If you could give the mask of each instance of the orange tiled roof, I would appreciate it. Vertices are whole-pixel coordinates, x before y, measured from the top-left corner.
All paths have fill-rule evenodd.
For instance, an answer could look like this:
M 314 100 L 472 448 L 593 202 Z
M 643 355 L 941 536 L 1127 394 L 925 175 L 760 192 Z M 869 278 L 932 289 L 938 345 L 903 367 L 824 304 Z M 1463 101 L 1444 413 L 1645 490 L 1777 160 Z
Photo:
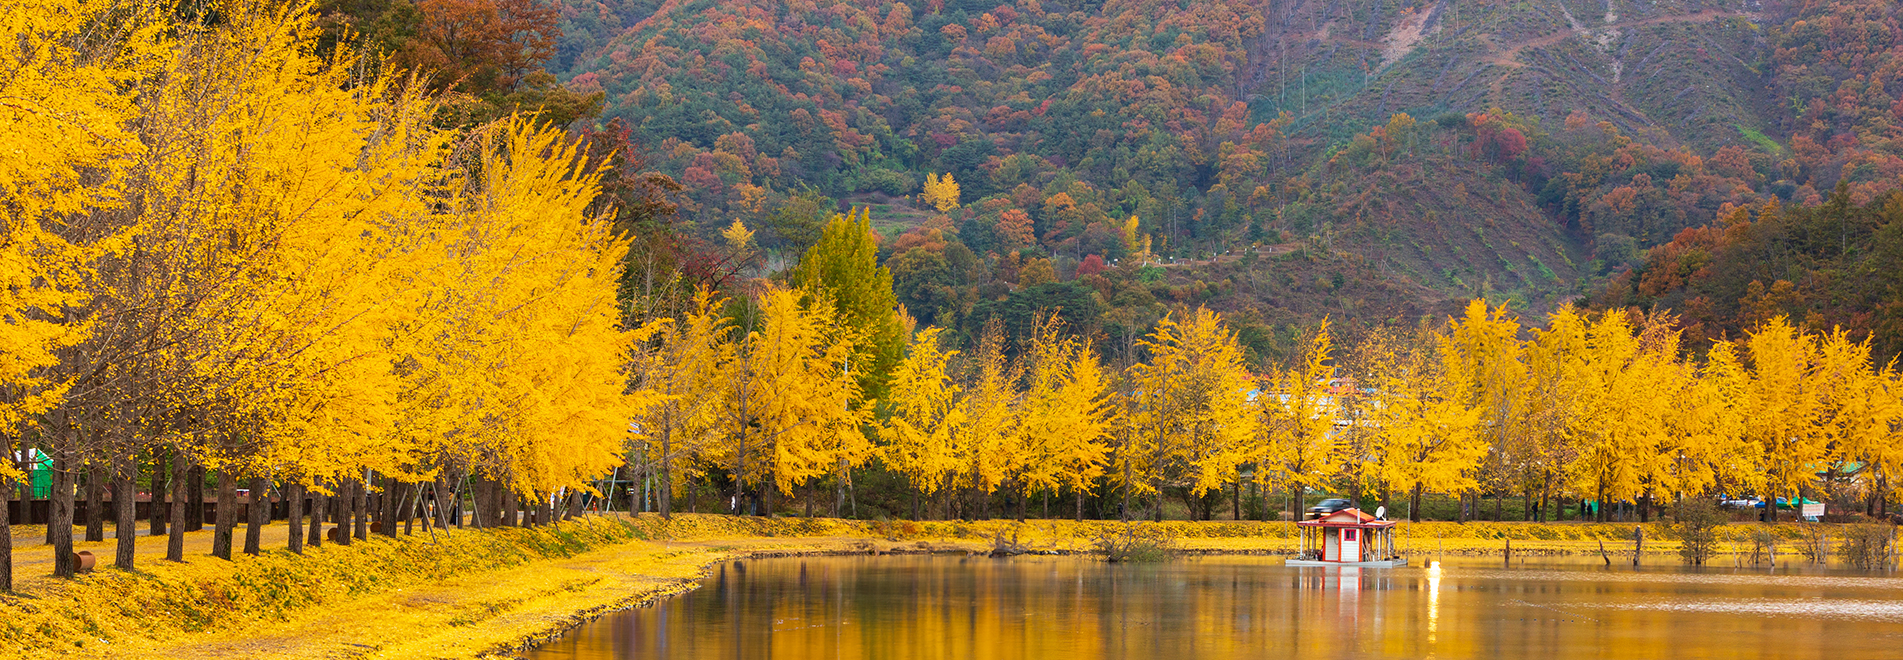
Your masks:
M 1341 526 L 1382 527 L 1394 525 L 1394 521 L 1377 520 L 1374 516 L 1355 508 L 1348 508 L 1331 513 L 1318 519 L 1312 520 L 1298 521 L 1299 525 L 1322 526 Z

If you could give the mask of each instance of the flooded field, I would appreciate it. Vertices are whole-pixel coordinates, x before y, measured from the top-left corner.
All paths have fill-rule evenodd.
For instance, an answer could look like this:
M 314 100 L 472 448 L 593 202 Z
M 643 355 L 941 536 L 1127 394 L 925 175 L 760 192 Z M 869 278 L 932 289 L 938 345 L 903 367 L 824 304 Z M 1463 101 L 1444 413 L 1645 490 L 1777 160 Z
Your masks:
M 609 615 L 527 654 L 535 660 L 647 658 L 909 658 L 932 659 L 1031 658 L 1620 658 L 1903 658 L 1903 578 L 1839 570 L 1684 568 L 1659 558 L 1659 566 L 1603 565 L 1598 558 L 1533 560 L 1504 569 L 1499 560 L 1414 558 L 1423 565 L 1397 569 L 1285 568 L 1279 558 L 1207 557 L 1150 565 L 1114 565 L 1073 557 L 968 558 L 955 556 L 775 558 L 731 563 L 716 569 L 699 590 L 651 606 Z

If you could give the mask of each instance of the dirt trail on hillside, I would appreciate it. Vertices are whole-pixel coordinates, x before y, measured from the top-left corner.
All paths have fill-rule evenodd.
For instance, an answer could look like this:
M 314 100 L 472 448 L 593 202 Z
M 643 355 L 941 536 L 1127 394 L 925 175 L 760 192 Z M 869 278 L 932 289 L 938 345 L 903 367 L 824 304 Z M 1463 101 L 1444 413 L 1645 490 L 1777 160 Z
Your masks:
M 1517 57 L 1525 49 L 1552 46 L 1573 37 L 1592 40 L 1594 34 L 1610 36 L 1622 30 L 1669 23 L 1703 23 L 1725 18 L 1736 17 L 1756 21 L 1762 19 L 1762 13 L 1713 9 L 1687 14 L 1678 14 L 1619 21 L 1617 13 L 1609 9 L 1606 17 L 1614 20 L 1590 28 L 1576 25 L 1534 38 L 1504 43 L 1494 42 L 1494 35 L 1484 33 L 1475 35 L 1490 51 L 1480 59 L 1487 64 L 1510 70 L 1527 67 Z M 1425 26 L 1424 21 L 1410 32 L 1405 25 L 1380 43 L 1336 34 L 1332 20 L 1313 31 L 1289 31 L 1263 35 L 1261 45 L 1265 55 L 1271 51 L 1271 42 L 1279 41 L 1287 47 L 1320 42 L 1379 51 L 1382 58 L 1381 70 L 1404 58 L 1424 39 L 1428 31 L 1444 29 L 1442 25 Z M 1267 56 L 1251 62 L 1251 71 L 1245 79 L 1259 81 L 1265 79 L 1270 60 Z M 1503 73 L 1488 84 L 1492 95 L 1497 98 L 1502 94 L 1508 73 Z M 1617 88 L 1607 91 L 1617 104 L 1626 105 Z M 1615 60 L 1614 83 L 1621 76 Z
M 1523 50 L 1529 48 L 1540 48 L 1555 45 L 1569 38 L 1582 35 L 1573 30 L 1563 30 L 1536 38 L 1496 45 L 1489 41 L 1490 47 L 1494 49 L 1482 60 L 1497 66 L 1517 68 L 1526 66 L 1517 60 L 1517 55 Z M 1707 10 L 1698 13 L 1662 16 L 1604 24 L 1591 29 L 1598 31 L 1627 29 L 1667 23 L 1697 23 L 1708 22 L 1722 18 L 1736 17 L 1757 20 L 1762 16 L 1758 13 L 1721 10 Z
M 1582 36 L 1581 29 L 1588 33 L 1635 28 L 1667 23 L 1702 23 L 1724 18 L 1736 17 L 1757 20 L 1763 16 L 1759 13 L 1724 10 L 1707 10 L 1689 14 L 1678 14 L 1615 22 L 1579 29 L 1564 29 L 1542 36 L 1514 42 L 1494 43 L 1491 34 L 1480 35 L 1492 51 L 1482 59 L 1491 64 L 1506 67 L 1521 67 L 1525 65 L 1516 60 L 1518 53 L 1525 49 L 1551 46 L 1576 36 Z M 1319 31 L 1289 32 L 1284 35 L 1292 44 L 1319 41 L 1384 51 L 1384 60 L 1398 60 L 1407 53 L 1392 51 L 1395 43 L 1391 40 L 1376 42 L 1333 34 L 1329 24 Z M 1417 43 L 1419 35 L 1412 35 Z

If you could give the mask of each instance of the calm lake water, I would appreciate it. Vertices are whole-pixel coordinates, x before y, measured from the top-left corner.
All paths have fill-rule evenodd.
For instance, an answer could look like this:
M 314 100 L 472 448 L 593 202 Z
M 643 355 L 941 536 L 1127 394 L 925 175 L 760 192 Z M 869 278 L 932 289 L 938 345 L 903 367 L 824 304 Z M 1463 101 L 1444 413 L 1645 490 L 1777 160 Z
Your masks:
M 1760 569 L 1604 566 L 1577 559 L 1501 567 L 1497 560 L 1442 559 L 1437 567 L 1379 569 L 1283 567 L 1279 558 L 1209 557 L 1155 565 L 1115 565 L 1070 557 L 970 558 L 951 556 L 772 558 L 725 564 L 687 595 L 601 618 L 527 655 L 534 660 L 584 659 L 885 658 L 954 659 L 1017 658 L 1657 658 L 1903 658 L 1903 578 L 1843 571 L 1777 572 Z

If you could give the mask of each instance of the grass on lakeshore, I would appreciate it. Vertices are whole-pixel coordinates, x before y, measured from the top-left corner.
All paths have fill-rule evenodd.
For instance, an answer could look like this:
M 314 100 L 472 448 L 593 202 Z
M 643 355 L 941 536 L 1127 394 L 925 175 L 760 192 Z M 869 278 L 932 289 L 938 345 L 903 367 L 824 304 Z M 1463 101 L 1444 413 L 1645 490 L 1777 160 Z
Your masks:
M 554 528 L 497 530 L 492 532 L 450 530 L 395 539 L 374 536 L 345 546 L 331 544 L 308 550 L 302 558 L 277 548 L 253 557 L 240 554 L 229 562 L 208 557 L 209 531 L 191 533 L 185 563 L 162 561 L 164 538 L 140 538 L 137 570 L 131 572 L 104 567 L 70 581 L 35 574 L 21 583 L 19 593 L 0 601 L 0 635 L 26 654 L 121 655 L 120 644 L 161 642 L 197 633 L 244 629 L 288 620 L 312 609 L 456 575 L 489 573 L 541 559 L 567 557 L 597 547 L 638 538 L 639 527 L 602 520 Z M 50 546 L 22 548 L 17 554 L 23 567 L 50 568 Z M 79 545 L 96 552 L 109 567 L 111 542 Z M 274 525 L 276 547 L 282 548 L 284 525 Z

